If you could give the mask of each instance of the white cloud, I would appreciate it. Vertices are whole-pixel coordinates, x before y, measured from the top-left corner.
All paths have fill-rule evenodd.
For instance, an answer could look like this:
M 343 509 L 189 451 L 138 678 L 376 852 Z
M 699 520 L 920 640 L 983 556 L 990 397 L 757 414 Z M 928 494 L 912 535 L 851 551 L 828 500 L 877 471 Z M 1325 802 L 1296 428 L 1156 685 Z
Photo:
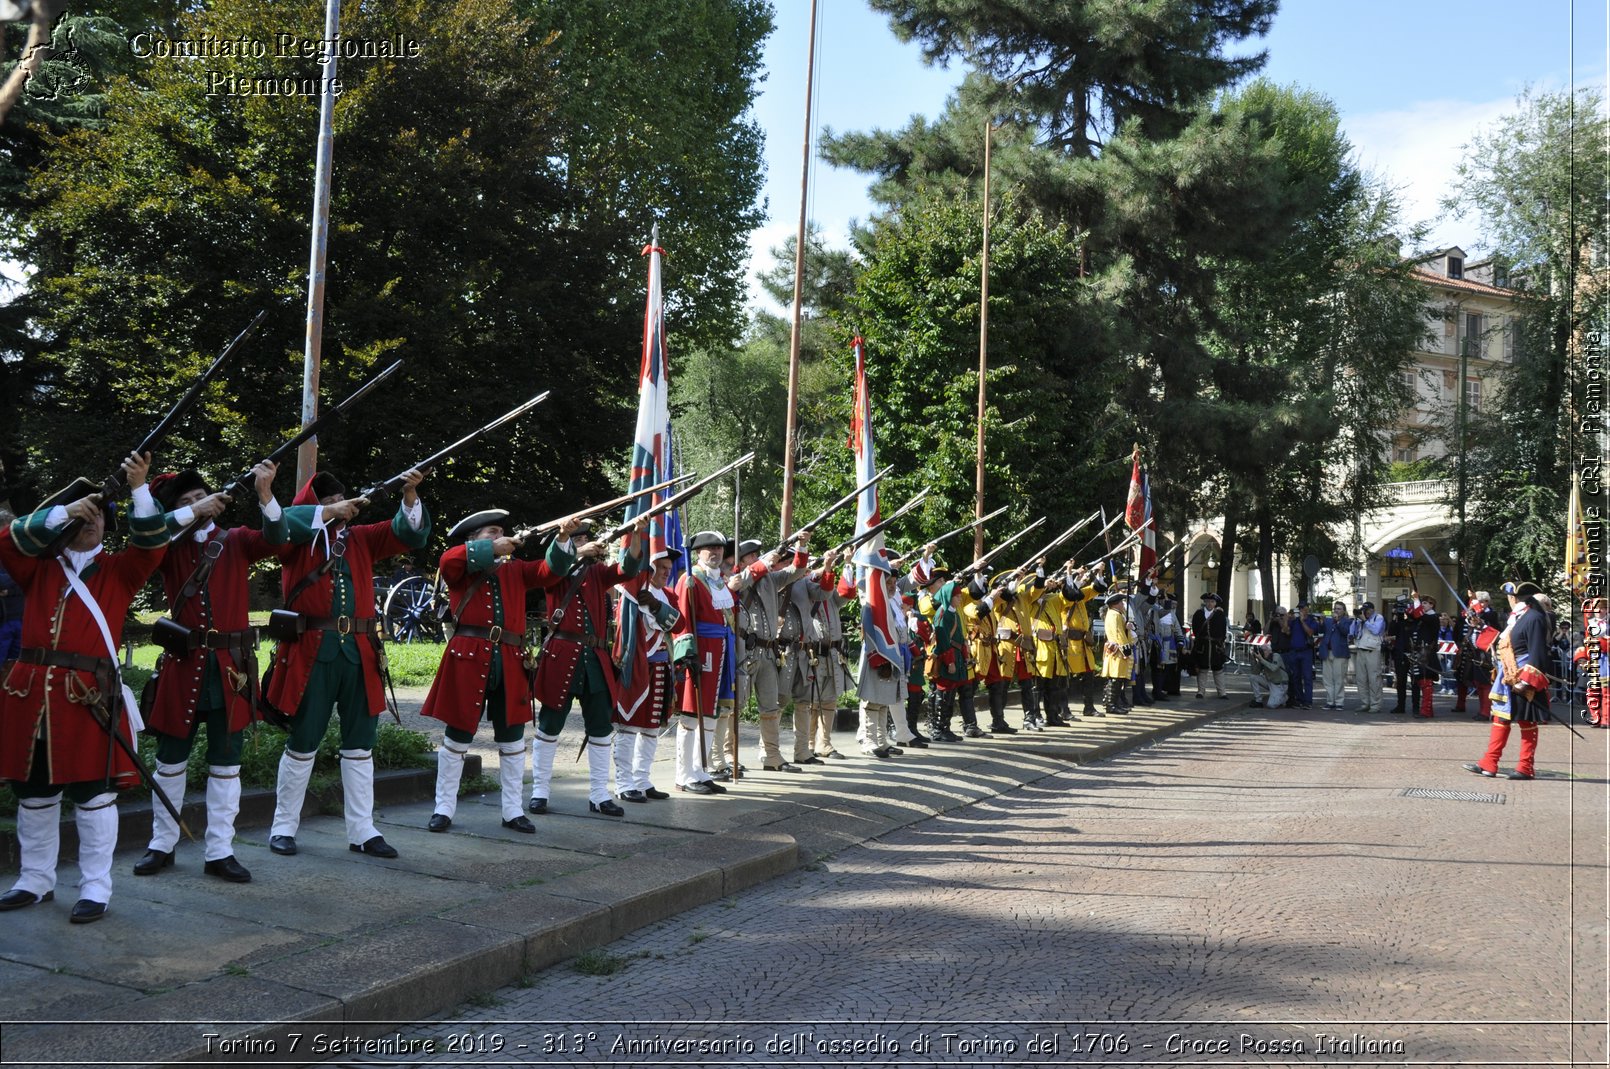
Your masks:
M 1481 247 L 1478 219 L 1470 215 L 1458 219 L 1443 213 L 1440 205 L 1464 156 L 1464 146 L 1515 106 L 1514 95 L 1488 101 L 1432 100 L 1416 102 L 1404 108 L 1345 117 L 1342 126 L 1355 148 L 1361 165 L 1398 191 L 1403 221 L 1431 223 L 1429 245 L 1436 247 L 1457 245 L 1473 253 Z

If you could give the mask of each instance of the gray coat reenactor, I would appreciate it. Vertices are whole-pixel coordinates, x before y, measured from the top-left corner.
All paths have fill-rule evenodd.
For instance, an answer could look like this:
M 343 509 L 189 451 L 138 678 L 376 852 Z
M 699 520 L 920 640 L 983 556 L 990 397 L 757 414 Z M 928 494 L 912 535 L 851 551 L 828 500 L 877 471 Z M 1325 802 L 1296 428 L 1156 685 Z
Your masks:
M 768 771 L 799 772 L 799 766 L 784 759 L 780 749 L 780 698 L 789 663 L 790 643 L 784 634 L 782 609 L 786 590 L 807 570 L 809 532 L 801 536 L 790 564 L 780 567 L 781 555 L 775 550 L 762 561 L 759 556 L 762 546 L 758 540 L 745 540 L 738 548 L 738 601 L 736 619 L 738 660 L 735 682 L 736 708 L 741 711 L 746 708 L 750 694 L 754 694 L 759 712 L 762 767 Z M 710 773 L 717 780 L 729 779 L 727 736 L 730 726 L 726 718 L 717 721 Z
M 784 624 L 792 641 L 791 688 L 795 705 L 794 722 L 794 762 L 820 764 L 824 758 L 844 758 L 832 745 L 831 732 L 839 696 L 844 688 L 843 636 L 839 610 L 847 602 L 847 595 L 838 592 L 839 581 L 835 566 L 839 556 L 830 550 L 820 567 L 789 586 Z
M 887 557 L 881 554 L 867 559 L 861 587 L 863 640 L 856 672 L 856 685 L 860 714 L 859 742 L 863 754 L 881 759 L 901 755 L 904 751 L 893 743 L 890 732 L 891 712 L 902 707 L 907 693 L 909 642 L 905 608 Z M 880 633 L 874 633 L 879 624 L 874 615 L 874 603 L 870 597 L 871 584 L 881 584 L 883 595 L 882 608 L 886 616 Z

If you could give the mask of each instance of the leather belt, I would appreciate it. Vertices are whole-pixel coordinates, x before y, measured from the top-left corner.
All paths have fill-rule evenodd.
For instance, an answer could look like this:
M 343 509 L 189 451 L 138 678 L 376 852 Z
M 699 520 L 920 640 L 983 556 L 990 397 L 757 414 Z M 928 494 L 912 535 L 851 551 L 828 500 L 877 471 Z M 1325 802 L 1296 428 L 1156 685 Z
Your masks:
M 38 648 L 22 648 L 16 660 L 32 664 L 65 668 L 93 673 L 100 672 L 115 672 L 115 664 L 110 658 L 94 657 L 57 650 L 50 650 Z
M 590 635 L 586 635 L 557 629 L 550 638 L 573 643 L 597 649 L 609 649 L 609 643 Z
M 238 631 L 217 631 L 192 629 L 188 638 L 188 646 L 193 650 L 204 648 L 212 650 L 223 650 L 233 653 L 243 655 L 257 649 L 259 645 L 259 630 L 253 627 Z
M 475 625 L 466 625 L 460 624 L 453 629 L 453 637 L 466 637 L 488 641 L 518 648 L 524 644 L 524 632 L 511 632 L 499 625 L 488 628 Z
M 305 630 L 335 631 L 341 634 L 361 633 L 379 636 L 381 631 L 379 618 L 357 619 L 348 615 L 332 618 L 318 618 L 306 617 Z
M 789 643 L 782 639 L 766 639 L 752 633 L 743 633 L 742 638 L 750 647 L 769 650 L 776 652 L 782 652 L 788 647 Z

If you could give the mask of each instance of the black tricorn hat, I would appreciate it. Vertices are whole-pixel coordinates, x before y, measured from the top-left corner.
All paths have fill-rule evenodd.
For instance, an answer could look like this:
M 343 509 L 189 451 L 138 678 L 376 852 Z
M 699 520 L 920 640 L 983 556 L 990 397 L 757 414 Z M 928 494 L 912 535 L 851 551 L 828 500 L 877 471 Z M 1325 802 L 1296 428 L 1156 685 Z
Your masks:
M 165 473 L 150 480 L 151 492 L 164 511 L 173 511 L 179 498 L 190 492 L 198 489 L 210 494 L 211 489 L 204 477 L 194 469 L 186 469 L 176 473 Z
M 64 507 L 87 496 L 99 492 L 99 486 L 84 477 L 78 477 L 71 483 L 42 500 L 37 507 L 40 512 L 59 505 Z
M 708 548 L 723 548 L 728 545 L 728 541 L 722 533 L 715 531 L 702 531 L 695 534 L 687 543 L 689 550 L 698 550 Z
M 737 554 L 740 558 L 750 553 L 761 553 L 763 546 L 759 540 L 753 539 L 745 539 L 737 546 Z
M 490 525 L 503 526 L 510 514 L 507 510 L 493 508 L 479 511 L 460 520 L 448 533 L 449 540 L 454 541 L 467 538 L 483 527 Z
M 327 471 L 321 471 L 314 474 L 310 482 L 311 488 L 315 497 L 320 501 L 327 497 L 336 496 L 345 497 L 347 491 L 345 485 L 338 479 Z

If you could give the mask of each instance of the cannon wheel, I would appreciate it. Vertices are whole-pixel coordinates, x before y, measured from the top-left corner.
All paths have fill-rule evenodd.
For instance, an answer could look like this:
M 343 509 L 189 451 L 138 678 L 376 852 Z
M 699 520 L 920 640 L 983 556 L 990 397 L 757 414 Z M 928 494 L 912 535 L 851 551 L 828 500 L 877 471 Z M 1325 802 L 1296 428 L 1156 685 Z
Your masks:
M 445 641 L 443 625 L 437 610 L 438 605 L 446 605 L 445 587 L 438 578 L 435 584 L 427 576 L 412 576 L 392 588 L 386 598 L 383 614 L 384 629 L 387 640 L 404 643 Z

